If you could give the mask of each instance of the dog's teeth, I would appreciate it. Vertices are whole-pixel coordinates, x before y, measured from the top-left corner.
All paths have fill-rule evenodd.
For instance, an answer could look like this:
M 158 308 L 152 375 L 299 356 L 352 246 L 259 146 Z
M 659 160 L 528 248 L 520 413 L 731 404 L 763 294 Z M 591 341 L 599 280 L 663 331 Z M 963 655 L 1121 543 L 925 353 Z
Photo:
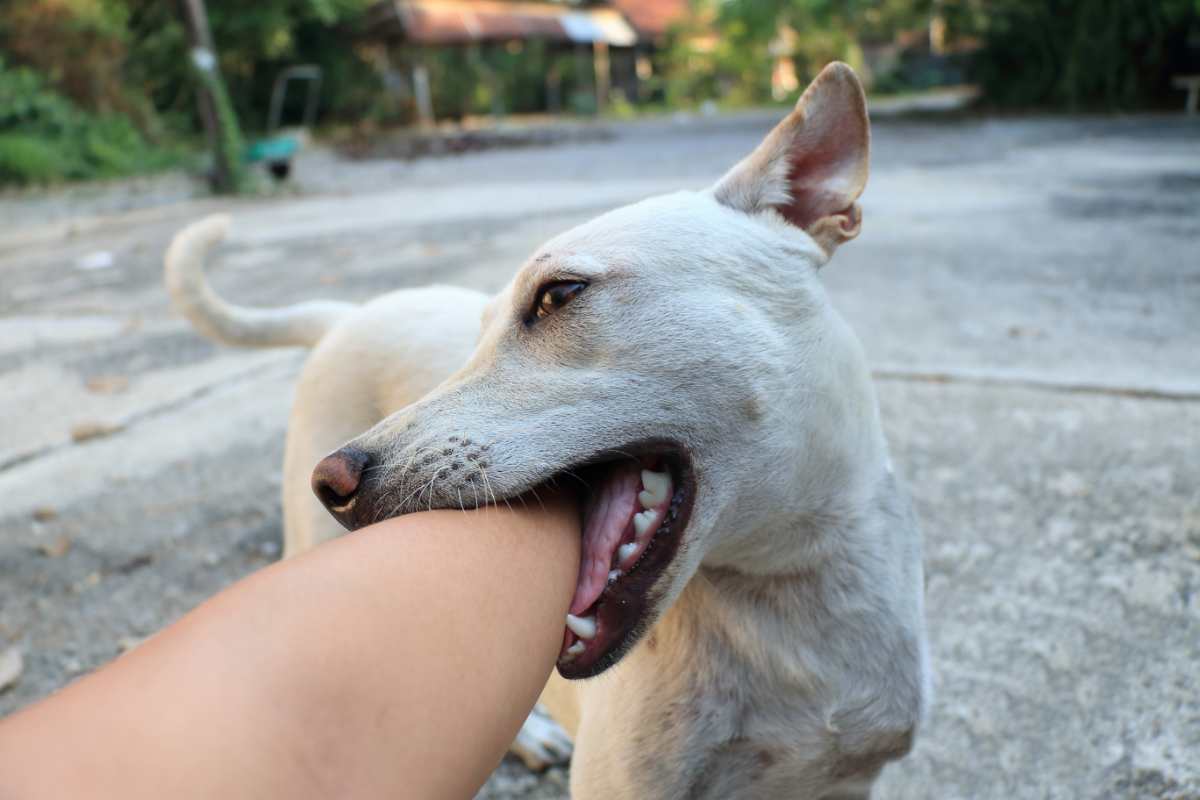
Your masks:
M 614 569 L 609 572 L 607 582 L 610 584 L 614 582 L 620 578 L 623 573 L 618 569 Z
M 643 489 L 639 494 L 639 500 L 643 508 L 648 509 L 655 508 L 666 500 L 670 485 L 670 477 L 668 473 L 648 470 L 642 470 L 641 474 Z
M 652 526 L 656 517 L 656 513 L 652 510 L 648 509 L 633 516 L 633 523 L 637 537 L 643 536 Z
M 622 545 L 618 549 L 618 563 L 623 563 L 634 555 L 638 548 L 638 544 L 635 542 L 632 542 Z
M 596 622 L 594 617 L 579 617 L 568 613 L 566 617 L 566 626 L 574 633 L 582 639 L 591 640 L 596 635 Z
M 576 656 L 583 652 L 586 648 L 585 644 L 582 640 L 578 640 L 565 651 L 568 656 Z

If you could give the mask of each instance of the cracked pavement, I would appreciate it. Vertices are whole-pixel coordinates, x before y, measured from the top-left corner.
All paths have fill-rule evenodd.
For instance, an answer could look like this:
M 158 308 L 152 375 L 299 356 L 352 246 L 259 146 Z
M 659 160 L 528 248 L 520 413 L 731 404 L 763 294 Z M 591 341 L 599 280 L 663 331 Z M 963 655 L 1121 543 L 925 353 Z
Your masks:
M 886 770 L 877 795 L 884 798 L 1200 798 L 1200 184 L 1200 126 L 1181 117 L 878 120 L 863 232 L 824 271 L 835 302 L 859 332 L 874 367 L 894 462 L 911 487 L 926 536 L 927 600 L 936 678 L 932 714 L 912 756 Z M 620 124 L 609 141 L 408 162 L 343 162 L 322 151 L 308 152 L 296 167 L 297 185 L 271 197 L 225 202 L 203 197 L 181 176 L 0 197 L 0 642 L 23 652 L 25 672 L 0 698 L 0 715 L 17 709 L 95 667 L 278 554 L 280 460 L 291 387 L 303 352 L 233 350 L 203 340 L 169 309 L 161 281 L 161 254 L 175 229 L 213 209 L 231 209 L 236 229 L 209 271 L 220 294 L 244 303 L 272 305 L 321 296 L 358 300 L 395 287 L 441 282 L 497 290 L 542 239 L 608 208 L 657 192 L 704 187 L 751 148 L 774 118 L 756 113 L 681 122 L 667 119 Z M 480 795 L 491 798 L 562 798 L 565 774 L 532 775 L 510 759 Z M 81 259 L 100 250 L 112 254 L 112 267 L 81 270 Z

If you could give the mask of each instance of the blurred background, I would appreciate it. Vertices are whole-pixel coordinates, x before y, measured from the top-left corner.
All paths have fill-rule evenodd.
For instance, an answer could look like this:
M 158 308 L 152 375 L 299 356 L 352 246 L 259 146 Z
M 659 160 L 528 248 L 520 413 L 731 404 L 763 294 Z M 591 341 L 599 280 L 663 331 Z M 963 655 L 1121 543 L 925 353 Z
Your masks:
M 304 352 L 223 348 L 204 339 L 171 309 L 161 281 L 162 254 L 174 231 L 212 211 L 230 211 L 235 228 L 208 271 L 221 296 L 243 304 L 276 305 L 322 296 L 361 301 L 387 290 L 439 281 L 497 291 L 541 241 L 610 208 L 668 190 L 704 188 L 753 148 L 828 60 L 847 60 L 868 85 L 874 147 L 862 232 L 821 274 L 869 352 L 896 465 L 911 487 L 925 531 L 928 611 L 937 680 L 932 716 L 912 755 L 884 772 L 882 798 L 1200 798 L 1200 81 L 1200 0 L 615 0 L 611 2 L 282 0 L 5 0 L 0 7 L 0 715 L 13 711 L 116 656 L 233 580 L 278 558 L 280 468 L 287 409 Z M 506 760 L 481 798 L 564 798 L 566 770 L 535 775 Z
M 250 5 L 210 0 L 7 0 L 0 23 L 0 185 L 19 185 L 133 174 L 195 164 L 198 152 L 232 150 L 217 166 L 219 189 L 236 190 L 242 161 L 276 153 L 262 142 L 283 127 L 314 128 L 351 153 L 383 146 L 372 138 L 383 130 L 451 122 L 480 127 L 512 115 L 629 116 L 680 109 L 725 109 L 789 103 L 826 62 L 843 59 L 857 69 L 874 97 L 911 98 L 924 94 L 993 110 L 1130 111 L 1184 106 L 1188 76 L 1200 71 L 1200 35 L 1196 0 L 649 0 L 506 2 L 502 0 L 267 0 Z M 392 143 L 407 154 L 439 143 Z

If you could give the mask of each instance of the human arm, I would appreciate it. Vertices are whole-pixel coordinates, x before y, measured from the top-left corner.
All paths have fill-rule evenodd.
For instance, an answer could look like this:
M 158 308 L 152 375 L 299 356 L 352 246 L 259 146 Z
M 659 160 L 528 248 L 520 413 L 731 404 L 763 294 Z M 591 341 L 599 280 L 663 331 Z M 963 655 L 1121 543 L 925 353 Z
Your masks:
M 572 503 L 558 497 L 540 507 L 421 514 L 398 518 L 330 542 L 303 556 L 273 565 L 230 587 L 114 663 L 0 723 L 0 797 L 374 797 L 467 798 L 488 777 L 535 701 L 561 647 L 564 614 L 573 592 L 579 558 L 578 514 Z

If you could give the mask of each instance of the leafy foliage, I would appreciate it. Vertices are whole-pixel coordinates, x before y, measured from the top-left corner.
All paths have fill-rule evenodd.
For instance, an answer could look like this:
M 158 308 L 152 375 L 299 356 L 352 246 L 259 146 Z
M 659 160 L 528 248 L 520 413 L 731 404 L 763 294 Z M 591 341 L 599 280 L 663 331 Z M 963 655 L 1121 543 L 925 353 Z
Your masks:
M 64 176 L 59 150 L 47 140 L 29 135 L 16 133 L 0 133 L 0 185 L 7 183 L 16 184 L 31 184 L 50 183 Z
M 925 88 L 949 77 L 980 82 L 987 103 L 999 106 L 1121 110 L 1150 106 L 1170 100 L 1170 75 L 1181 72 L 1200 72 L 1200 0 L 851 0 L 692 0 L 692 19 L 676 32 L 669 62 L 669 95 L 675 103 L 711 98 L 737 104 L 771 101 L 770 68 L 780 57 L 791 60 L 802 87 L 826 61 L 841 59 L 860 69 L 870 66 L 865 50 L 889 42 L 926 43 L 935 18 L 948 39 L 980 44 L 974 51 L 940 56 L 914 45 L 891 71 L 867 74 L 876 90 L 898 91 Z
M 251 4 L 234 0 L 206 0 L 209 22 L 218 51 L 220 67 L 236 116 L 249 131 L 265 130 L 274 77 L 284 68 L 301 63 L 316 63 L 324 72 L 319 108 L 330 117 L 355 118 L 379 113 L 376 106 L 384 93 L 378 73 L 358 40 L 368 0 L 257 0 Z M 177 110 L 194 109 L 193 84 L 186 59 L 186 34 L 174 5 L 157 0 L 122 0 L 131 10 L 131 61 L 154 65 L 154 72 L 144 74 L 157 103 L 174 103 Z M 302 100 L 297 93 L 285 109 L 285 121 L 296 121 Z
M 755 104 L 786 99 L 772 94 L 772 69 L 786 66 L 801 87 L 828 61 L 839 58 L 862 70 L 877 91 L 904 91 L 967 78 L 982 85 L 986 101 L 995 106 L 1076 109 L 1128 109 L 1180 101 L 1169 86 L 1172 74 L 1200 71 L 1200 0 L 691 0 L 692 12 L 671 36 L 669 48 L 655 54 L 657 78 L 641 94 L 677 106 L 712 99 L 731 104 Z M 178 142 L 193 140 L 201 128 L 187 36 L 177 0 L 0 0 L 0 184 L 110 175 L 151 168 L 178 158 Z M 419 60 L 429 69 L 438 116 L 543 110 L 548 105 L 584 113 L 594 110 L 592 60 L 533 42 L 466 48 L 386 48 L 363 34 L 370 0 L 205 0 L 228 94 L 220 101 L 250 132 L 265 130 L 273 81 L 282 68 L 302 63 L 317 63 L 325 72 L 318 105 L 322 119 L 374 124 L 412 119 L 412 100 L 386 87 L 389 66 L 407 69 Z M 931 52 L 928 44 L 934 19 L 952 40 L 977 44 L 976 52 L 949 57 Z M 299 119 L 304 92 L 289 92 L 284 122 Z M 877 53 L 902 44 L 903 55 L 883 68 Z M 224 147 L 239 147 L 234 131 L 226 130 Z
M 889 40 L 899 32 L 928 24 L 934 0 L 692 0 L 690 19 L 675 32 L 669 58 L 668 97 L 675 103 L 716 98 L 736 105 L 771 102 L 771 64 L 780 57 L 790 60 L 802 87 L 828 62 L 842 60 L 861 70 L 864 65 L 863 42 Z
M 201 129 L 196 94 L 198 82 L 189 57 L 189 42 L 178 4 L 161 0 L 4 0 L 6 8 L 0 19 L 0 52 L 12 64 L 0 78 L 8 92 L 0 110 L 14 109 L 0 124 L 0 136 L 5 136 L 5 166 L 0 182 L 39 182 L 137 171 L 170 161 L 163 152 L 177 152 L 178 142 L 193 139 Z M 355 43 L 358 24 L 370 0 L 207 0 L 209 18 L 228 92 L 217 100 L 253 130 L 265 128 L 273 80 L 280 69 L 298 63 L 318 63 L 325 73 L 319 109 L 337 116 L 358 118 L 377 114 L 383 93 L 377 73 Z M 284 119 L 299 116 L 300 93 L 290 93 Z M 223 147 L 240 147 L 232 130 L 223 130 Z M 32 143 L 43 137 L 50 141 L 41 148 Z M 25 109 L 17 121 L 15 109 Z
M 990 103 L 1021 107 L 1044 106 L 1072 109 L 1133 109 L 1168 98 L 1171 74 L 1182 71 L 1199 72 L 1194 45 L 1189 55 L 1189 39 L 1200 37 L 1200 0 L 1087 0 L 1048 0 L 1036 4 L 1020 0 L 992 0 L 987 16 L 979 20 L 986 46 L 976 59 L 976 74 Z
M 129 117 L 115 113 L 90 114 L 79 109 L 71 100 L 49 87 L 41 75 L 27 67 L 10 68 L 0 59 L 0 183 L 45 183 L 65 179 L 109 177 L 152 169 L 177 161 L 178 151 L 148 145 Z

